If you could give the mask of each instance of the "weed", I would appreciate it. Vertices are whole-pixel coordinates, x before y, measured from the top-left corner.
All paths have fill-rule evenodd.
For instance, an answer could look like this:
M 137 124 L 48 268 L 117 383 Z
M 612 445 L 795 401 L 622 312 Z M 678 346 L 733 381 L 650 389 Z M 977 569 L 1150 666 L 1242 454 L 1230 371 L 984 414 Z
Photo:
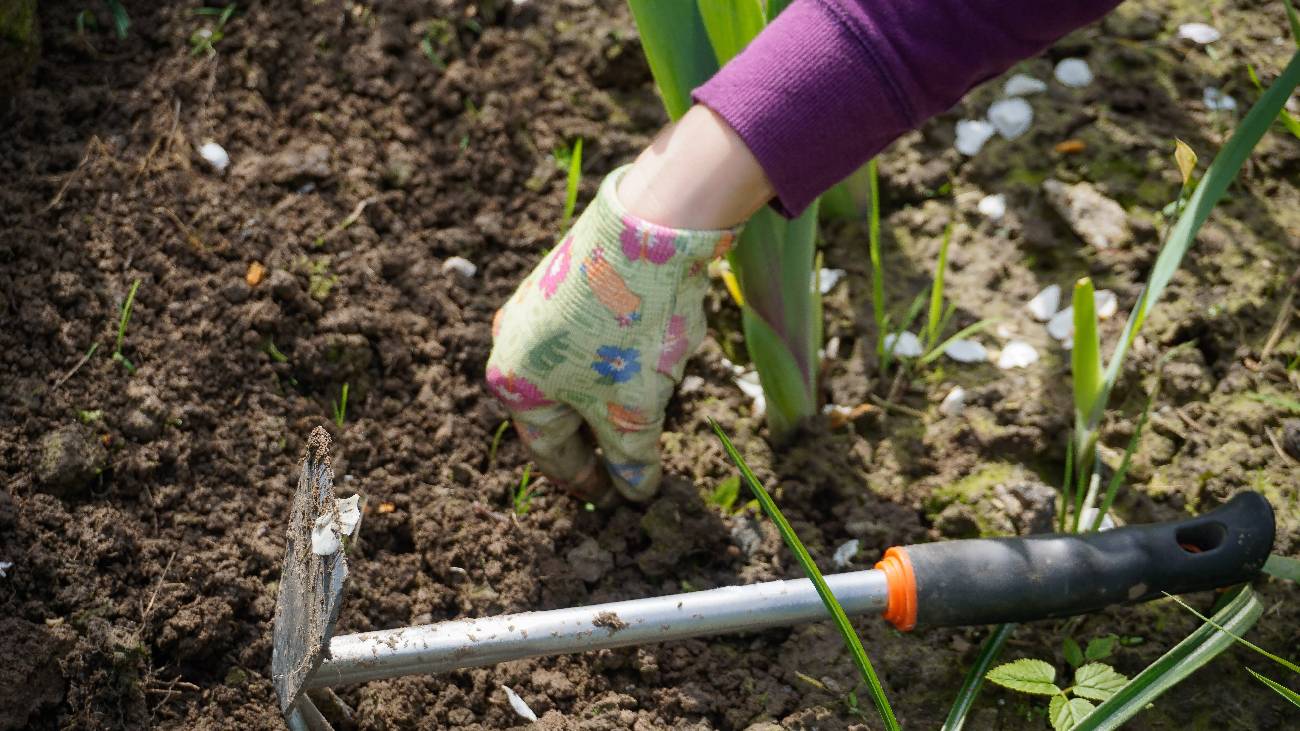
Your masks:
M 141 280 L 137 279 L 133 283 L 121 308 L 114 351 L 111 357 L 114 362 L 121 363 L 130 374 L 134 374 L 136 367 L 121 353 L 134 302 Z
M 571 148 L 557 148 L 554 152 L 554 156 L 558 165 L 563 169 L 567 169 L 566 194 L 561 225 L 561 229 L 567 229 L 573 215 L 576 205 L 579 184 L 581 179 L 581 171 L 583 148 L 583 138 L 578 138 Z
M 210 57 L 216 54 L 215 45 L 225 37 L 225 29 L 227 24 L 236 11 L 236 4 L 232 3 L 223 8 L 209 7 L 201 7 L 193 11 L 195 16 L 216 17 L 215 21 L 211 26 L 207 26 L 197 29 L 191 34 L 189 41 L 192 56 L 198 56 L 203 53 Z
M 513 494 L 513 505 L 514 513 L 519 516 L 525 516 L 529 511 L 531 506 L 531 502 L 536 493 L 530 487 L 532 468 L 531 462 L 525 466 L 520 482 Z
M 332 403 L 332 409 L 333 419 L 337 427 L 342 429 L 346 420 L 349 391 L 349 383 L 345 382 L 341 388 L 340 398 L 336 400 Z
M 1063 688 L 1055 684 L 1056 668 L 1051 664 L 1041 660 L 1025 658 L 995 667 L 985 675 L 989 681 L 1007 688 L 1029 694 L 1050 696 L 1048 711 L 1049 720 L 1056 731 L 1069 731 L 1074 728 L 1096 708 L 1094 701 L 1106 701 L 1128 682 L 1128 678 L 1114 670 L 1108 663 L 1094 662 L 1078 665 L 1074 671 L 1073 685 Z
M 263 348 L 263 349 L 276 363 L 287 363 L 289 359 L 287 356 L 278 349 L 272 340 L 268 338 Z
M 510 419 L 505 419 L 500 424 L 495 431 L 489 450 L 488 461 L 489 469 L 495 466 L 498 449 L 504 434 L 511 424 Z

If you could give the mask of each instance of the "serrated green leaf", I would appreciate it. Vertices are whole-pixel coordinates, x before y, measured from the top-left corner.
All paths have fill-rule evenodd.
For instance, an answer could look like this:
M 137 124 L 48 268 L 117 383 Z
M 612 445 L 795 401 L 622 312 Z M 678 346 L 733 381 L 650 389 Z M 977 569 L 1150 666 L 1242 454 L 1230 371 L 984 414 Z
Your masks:
M 1071 637 L 1066 637 L 1063 643 L 1063 654 L 1067 662 L 1074 667 L 1078 667 L 1084 663 L 1084 654 L 1078 643 Z
M 992 668 L 986 675 L 986 679 L 1001 686 L 1027 693 L 1045 695 L 1056 695 L 1062 692 L 1060 688 L 1054 684 L 1055 668 L 1048 663 L 1038 659 L 1024 658 Z
M 1092 639 L 1088 644 L 1084 654 L 1087 661 L 1094 661 L 1103 659 L 1111 655 L 1115 646 L 1118 642 L 1118 637 L 1112 634 Z
M 1049 717 L 1055 731 L 1069 731 L 1073 729 L 1089 715 L 1095 707 L 1092 703 L 1081 698 L 1075 698 L 1067 700 L 1064 696 L 1058 695 L 1053 698 L 1049 705 Z
M 1246 669 L 1253 676 L 1290 701 L 1298 707 L 1300 707 L 1300 695 L 1283 685 L 1247 667 Z
M 1100 701 L 1108 700 L 1111 696 L 1128 682 L 1128 678 L 1114 670 L 1111 666 L 1103 663 L 1090 663 L 1081 667 L 1076 671 L 1072 690 L 1075 695 Z

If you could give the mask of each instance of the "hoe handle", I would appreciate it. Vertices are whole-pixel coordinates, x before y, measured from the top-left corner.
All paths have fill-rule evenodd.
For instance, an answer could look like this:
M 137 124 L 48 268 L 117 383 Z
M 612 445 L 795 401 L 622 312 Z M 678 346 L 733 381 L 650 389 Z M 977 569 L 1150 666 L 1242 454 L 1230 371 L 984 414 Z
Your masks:
M 891 548 L 877 565 L 888 577 L 890 597 L 885 617 L 903 631 L 916 626 L 955 626 L 1027 621 L 1086 613 L 1116 604 L 1139 602 L 1159 596 L 1219 588 L 1251 580 L 1257 575 L 1272 548 L 1275 527 L 1272 507 L 1259 493 L 1243 492 L 1213 511 L 1186 520 L 1121 528 L 1100 532 L 938 542 Z

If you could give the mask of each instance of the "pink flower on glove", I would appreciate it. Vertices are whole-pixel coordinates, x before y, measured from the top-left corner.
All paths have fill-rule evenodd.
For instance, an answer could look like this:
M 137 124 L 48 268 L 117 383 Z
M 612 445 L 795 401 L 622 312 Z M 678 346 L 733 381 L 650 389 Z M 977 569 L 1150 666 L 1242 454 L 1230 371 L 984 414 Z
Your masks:
M 539 288 L 542 292 L 545 299 L 553 297 L 558 288 L 567 277 L 570 269 L 572 257 L 572 236 L 569 236 L 551 256 L 550 261 L 539 281 Z
M 624 217 L 623 222 L 623 231 L 620 237 L 621 246 L 626 257 L 632 262 L 642 258 L 656 265 L 662 265 L 672 258 L 676 252 L 675 241 L 676 235 L 672 230 L 658 227 L 642 227 L 633 219 Z
M 489 367 L 487 374 L 488 387 L 498 399 L 511 411 L 525 411 L 554 404 L 554 402 L 546 398 L 540 388 L 524 377 L 511 374 L 505 374 L 495 367 Z
M 666 329 L 656 370 L 670 375 L 681 359 L 686 355 L 687 348 L 686 321 L 684 316 L 674 315 L 670 319 Z

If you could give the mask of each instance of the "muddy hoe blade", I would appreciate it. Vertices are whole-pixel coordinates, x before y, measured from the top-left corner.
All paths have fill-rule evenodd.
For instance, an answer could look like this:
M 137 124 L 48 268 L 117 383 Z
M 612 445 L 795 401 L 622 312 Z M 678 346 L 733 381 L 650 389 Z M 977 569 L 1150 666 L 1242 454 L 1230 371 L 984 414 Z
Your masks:
M 312 532 L 319 519 L 337 513 L 330 456 L 331 440 L 324 428 L 317 427 L 309 437 L 292 506 L 273 628 L 272 680 L 279 699 L 280 709 L 291 727 L 324 728 L 319 712 L 303 692 L 305 683 L 328 654 L 330 641 L 340 610 L 343 588 L 348 572 L 347 561 L 342 545 L 327 556 L 313 553 Z
M 580 652 L 782 626 L 827 619 L 829 615 L 812 583 L 806 579 L 777 581 L 596 605 L 457 620 L 333 637 L 348 567 L 342 541 L 313 545 L 313 531 L 339 517 L 340 502 L 335 499 L 327 433 L 318 427 L 309 438 L 292 511 L 274 626 L 273 682 L 289 727 L 317 731 L 331 727 L 307 695 L 331 704 L 328 710 L 347 717 L 348 709 L 329 688 L 406 675 L 438 673 L 519 659 Z M 1275 526 L 1272 506 L 1257 493 L 1244 491 L 1213 511 L 1183 520 L 1082 534 L 1055 534 L 1013 538 L 967 539 L 890 548 L 874 569 L 828 575 L 825 582 L 848 614 L 879 612 L 898 628 L 994 624 L 1069 616 L 1172 594 L 1221 588 L 1256 578 L 1272 547 Z

